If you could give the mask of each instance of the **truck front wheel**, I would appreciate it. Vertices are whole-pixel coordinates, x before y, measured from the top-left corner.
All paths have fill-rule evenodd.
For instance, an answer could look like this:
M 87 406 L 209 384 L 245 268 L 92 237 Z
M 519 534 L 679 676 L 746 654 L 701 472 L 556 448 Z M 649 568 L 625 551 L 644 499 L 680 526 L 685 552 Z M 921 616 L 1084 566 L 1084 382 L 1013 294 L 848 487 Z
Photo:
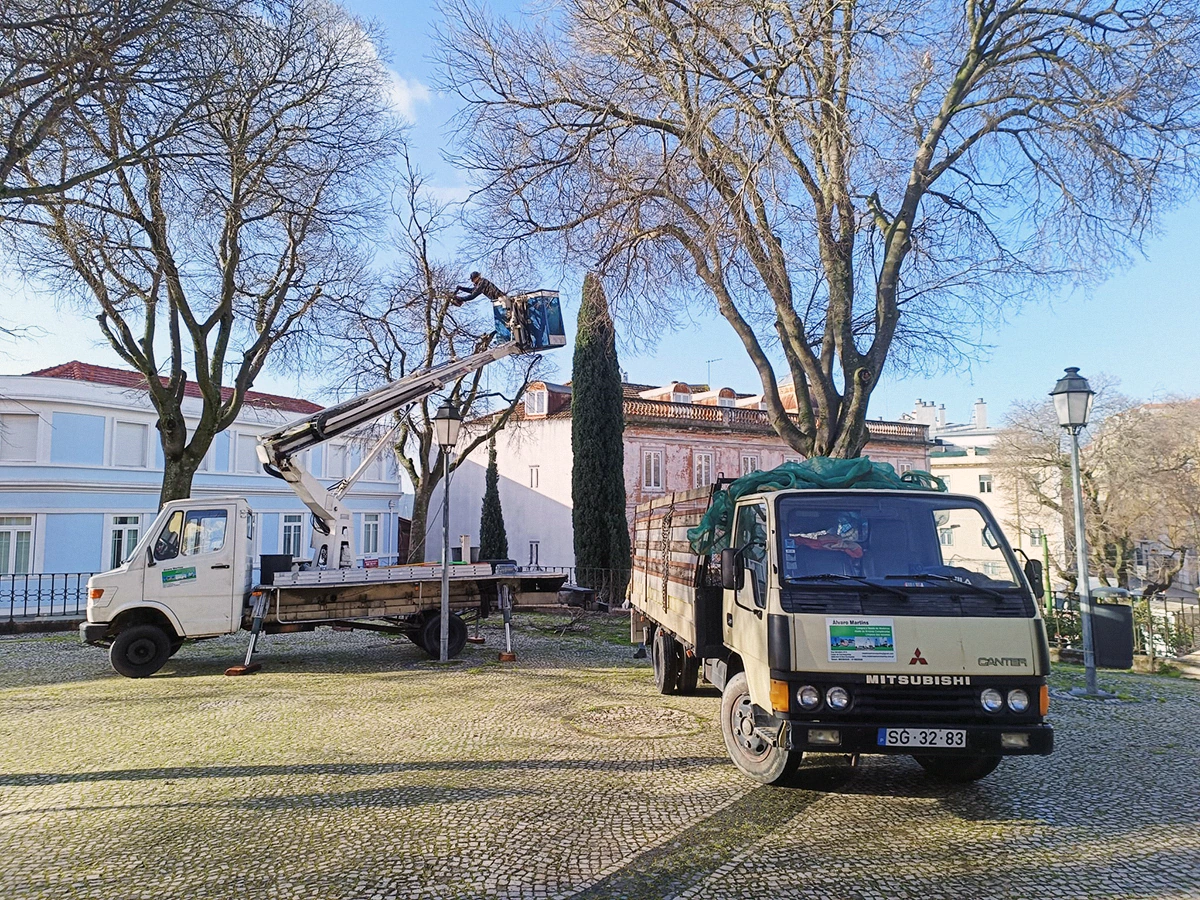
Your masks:
M 755 731 L 754 713 L 745 672 L 739 672 L 728 680 L 722 695 L 721 716 L 722 732 L 729 755 L 736 766 L 747 776 L 763 784 L 774 785 L 786 780 L 799 766 L 803 758 L 803 752 L 785 750 L 771 743 Z
M 668 695 L 678 693 L 682 656 L 681 648 L 673 636 L 660 627 L 656 627 L 651 649 L 652 663 L 655 684 L 660 694 Z
M 930 775 L 941 780 L 958 783 L 972 782 L 981 779 L 995 770 L 1002 760 L 1002 756 L 969 756 L 961 755 L 939 756 L 919 756 L 913 756 L 917 763 Z
M 110 646 L 110 662 L 115 671 L 126 677 L 135 678 L 147 677 L 159 671 L 171 655 L 171 639 L 159 626 L 148 624 L 132 625 L 121 631 Z

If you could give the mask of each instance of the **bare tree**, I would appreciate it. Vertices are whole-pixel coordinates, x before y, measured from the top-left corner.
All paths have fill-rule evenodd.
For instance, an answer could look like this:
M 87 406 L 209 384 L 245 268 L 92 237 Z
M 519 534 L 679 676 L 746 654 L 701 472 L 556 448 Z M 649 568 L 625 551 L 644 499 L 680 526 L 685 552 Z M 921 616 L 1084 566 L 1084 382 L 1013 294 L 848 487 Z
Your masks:
M 216 434 L 234 422 L 247 392 L 269 359 L 304 338 L 306 323 L 330 295 L 341 294 L 362 266 L 361 242 L 374 214 L 373 181 L 397 146 L 398 135 L 388 107 L 385 74 L 366 29 L 341 9 L 322 0 L 247 0 L 242 22 L 212 17 L 203 40 L 188 48 L 189 84 L 202 85 L 204 99 L 189 116 L 188 125 L 149 156 L 63 191 L 40 195 L 32 213 L 36 227 L 20 228 L 20 263 L 95 310 L 101 331 L 121 358 L 144 376 L 156 411 L 165 462 L 161 501 L 188 496 L 194 472 Z M 88 144 L 58 141 L 62 172 L 72 170 L 75 154 L 121 161 L 178 114 L 178 107 L 130 108 L 117 95 L 101 106 L 102 116 L 80 124 Z M 182 403 L 191 378 L 203 402 L 198 422 L 185 422 Z M 42 184 L 48 164 L 26 161 L 21 170 L 29 184 Z
M 85 125 L 103 118 L 103 106 L 117 96 L 128 106 L 161 102 L 165 96 L 189 94 L 196 102 L 196 84 L 184 88 L 191 72 L 181 61 L 202 31 L 195 27 L 197 18 L 228 14 L 235 4 L 216 0 L 79 0 L 67 4 L 45 0 L 0 0 L 0 220 L 19 213 L 21 203 L 47 194 L 65 191 L 146 155 L 185 122 L 188 103 L 172 121 L 159 121 L 164 127 L 157 133 L 146 133 L 141 145 L 128 147 L 122 157 L 89 153 Z M 40 168 L 38 181 L 32 183 L 21 178 L 25 166 Z M 66 158 L 59 152 L 62 144 L 72 144 L 75 152 Z
M 735 331 L 758 371 L 771 424 L 790 446 L 807 455 L 856 456 L 866 441 L 867 402 L 886 365 L 936 365 L 972 351 L 980 325 L 1021 299 L 1070 280 L 1101 278 L 1154 225 L 1157 208 L 1194 192 L 1200 14 L 1192 0 L 1005 0 L 566 0 L 551 18 L 500 22 L 469 0 L 446 0 L 441 49 L 444 87 L 462 97 L 462 161 L 478 178 L 479 230 L 492 249 L 519 253 L 522 239 L 541 234 L 579 268 L 598 268 L 629 297 L 695 297 L 699 287 Z M 797 416 L 786 411 L 771 359 L 781 355 L 796 385 Z
M 1102 384 L 1081 454 L 1081 479 L 1091 569 L 1103 583 L 1129 587 L 1139 545 L 1148 542 L 1161 550 L 1146 571 L 1146 580 L 1161 590 L 1170 585 L 1181 569 L 1187 553 L 1200 545 L 1200 405 L 1192 402 L 1142 405 Z M 1068 440 L 1049 401 L 1014 405 L 1007 426 L 997 441 L 994 458 L 998 469 L 1043 510 L 1060 519 L 1065 535 L 1073 534 L 1074 513 Z M 1059 577 L 1073 585 L 1077 578 L 1071 558 L 1053 560 Z
M 450 205 L 435 200 L 422 176 L 405 153 L 393 210 L 397 224 L 396 261 L 376 296 L 366 294 L 347 307 L 348 317 L 338 320 L 336 333 L 327 336 L 339 359 L 348 360 L 339 388 L 358 391 L 390 382 L 449 360 L 482 351 L 494 340 L 491 301 L 482 300 L 461 308 L 453 303 L 454 285 L 463 282 L 467 267 L 437 257 L 453 219 Z M 475 419 L 473 427 L 463 428 L 463 437 L 450 462 L 451 474 L 478 447 L 484 444 L 506 425 L 540 358 L 534 356 L 501 364 L 508 399 L 485 388 L 484 369 L 456 380 L 442 395 L 427 397 L 398 413 L 397 459 L 413 485 L 412 539 L 408 560 L 424 561 L 430 502 L 444 475 L 445 453 L 437 444 L 432 416 L 444 398 L 453 402 L 465 420 Z

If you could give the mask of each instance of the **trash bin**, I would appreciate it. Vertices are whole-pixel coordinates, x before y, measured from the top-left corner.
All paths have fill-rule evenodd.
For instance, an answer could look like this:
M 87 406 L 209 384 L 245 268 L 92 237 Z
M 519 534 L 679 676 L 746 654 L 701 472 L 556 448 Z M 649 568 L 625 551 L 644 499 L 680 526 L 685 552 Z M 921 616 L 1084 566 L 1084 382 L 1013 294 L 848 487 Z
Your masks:
M 1093 640 L 1096 667 L 1119 669 L 1132 669 L 1134 644 L 1133 627 L 1133 612 L 1128 591 L 1118 588 L 1101 588 L 1093 592 Z

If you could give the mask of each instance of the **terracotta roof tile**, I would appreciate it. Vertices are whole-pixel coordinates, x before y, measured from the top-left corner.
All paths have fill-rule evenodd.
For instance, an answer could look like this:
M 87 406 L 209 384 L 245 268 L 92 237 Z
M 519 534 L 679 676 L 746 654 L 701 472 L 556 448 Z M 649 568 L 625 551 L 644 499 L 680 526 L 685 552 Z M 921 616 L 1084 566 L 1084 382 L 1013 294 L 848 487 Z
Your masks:
M 45 377 L 79 381 L 135 389 L 147 390 L 147 383 L 142 373 L 75 361 L 27 373 L 28 377 Z M 324 408 L 307 400 L 247 390 L 244 400 L 245 405 L 261 409 L 269 409 L 299 413 L 315 413 Z M 185 386 L 185 396 L 201 399 L 201 393 L 195 382 L 189 380 Z M 232 388 L 222 387 L 222 398 L 227 399 L 234 393 Z M 167 379 L 161 378 L 165 385 Z

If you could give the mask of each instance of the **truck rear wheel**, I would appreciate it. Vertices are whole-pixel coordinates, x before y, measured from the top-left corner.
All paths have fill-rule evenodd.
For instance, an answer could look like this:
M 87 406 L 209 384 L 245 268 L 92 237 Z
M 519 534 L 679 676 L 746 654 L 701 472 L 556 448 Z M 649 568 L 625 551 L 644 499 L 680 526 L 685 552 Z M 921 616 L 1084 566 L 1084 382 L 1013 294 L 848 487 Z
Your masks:
M 691 694 L 695 692 L 699 680 L 700 658 L 683 652 L 681 670 L 679 678 L 679 693 L 684 694 Z
M 764 784 L 773 785 L 781 783 L 796 771 L 803 759 L 803 752 L 786 750 L 774 745 L 755 732 L 754 713 L 745 672 L 739 672 L 728 680 L 722 695 L 721 714 L 722 732 L 730 758 L 741 771 L 752 779 Z
M 967 783 L 981 779 L 995 770 L 1002 760 L 1002 756 L 974 756 L 960 755 L 938 756 L 922 756 L 916 755 L 912 758 L 930 775 L 941 780 L 958 783 Z
M 682 656 L 681 648 L 672 635 L 657 626 L 651 648 L 651 658 L 655 683 L 659 693 L 666 695 L 678 693 Z
M 148 677 L 161 669 L 171 655 L 171 638 L 158 626 L 150 624 L 140 624 L 131 626 L 121 631 L 110 646 L 110 662 L 115 671 L 126 677 L 135 678 Z
M 427 617 L 420 629 L 418 643 L 432 659 L 440 659 L 440 613 L 434 613 Z M 448 658 L 454 658 L 459 655 L 465 646 L 468 635 L 467 626 L 459 616 L 451 613 L 449 617 L 448 640 L 448 647 L 447 652 Z

